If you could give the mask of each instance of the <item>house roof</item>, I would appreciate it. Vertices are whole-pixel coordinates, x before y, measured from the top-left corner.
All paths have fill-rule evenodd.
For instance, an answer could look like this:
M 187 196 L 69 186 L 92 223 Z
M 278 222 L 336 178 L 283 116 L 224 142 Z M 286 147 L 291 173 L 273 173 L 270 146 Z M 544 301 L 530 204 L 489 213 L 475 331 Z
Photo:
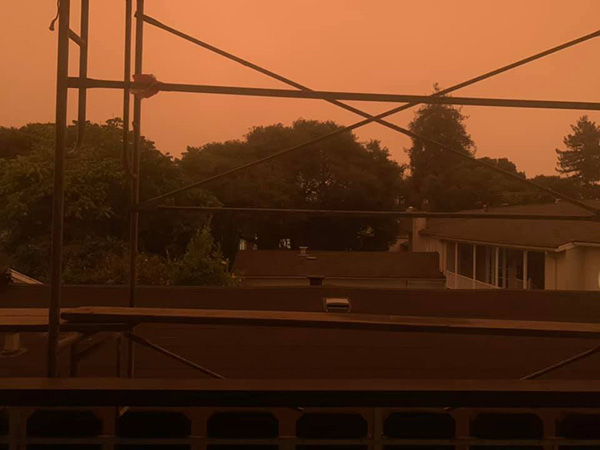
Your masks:
M 17 284 L 42 284 L 41 282 L 37 280 L 12 269 L 9 269 L 9 273 L 13 282 Z
M 581 221 L 486 219 L 428 219 L 426 228 L 419 233 L 447 239 L 521 246 L 555 249 L 570 243 L 600 243 L 600 223 Z M 586 215 L 591 213 L 569 203 L 553 203 L 489 208 L 489 213 L 526 214 L 571 215 Z M 585 203 L 600 208 L 600 200 L 592 200 Z
M 247 250 L 238 252 L 233 269 L 240 272 L 246 277 L 296 277 L 321 276 L 328 278 L 407 278 L 437 279 L 444 277 L 439 269 L 439 255 L 435 252 L 410 253 L 406 252 L 361 252 L 339 251 L 308 251 L 307 256 L 300 256 L 299 251 L 287 250 Z

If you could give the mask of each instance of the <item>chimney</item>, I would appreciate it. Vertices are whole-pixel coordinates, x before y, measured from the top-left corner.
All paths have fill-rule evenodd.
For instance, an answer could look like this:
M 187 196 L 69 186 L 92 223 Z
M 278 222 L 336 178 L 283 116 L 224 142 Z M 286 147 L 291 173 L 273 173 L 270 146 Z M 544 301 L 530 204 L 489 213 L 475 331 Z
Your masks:
M 410 251 L 414 252 L 418 252 L 427 251 L 425 244 L 422 239 L 420 235 L 420 231 L 425 230 L 427 223 L 427 219 L 425 218 L 413 217 L 412 220 L 411 234 Z

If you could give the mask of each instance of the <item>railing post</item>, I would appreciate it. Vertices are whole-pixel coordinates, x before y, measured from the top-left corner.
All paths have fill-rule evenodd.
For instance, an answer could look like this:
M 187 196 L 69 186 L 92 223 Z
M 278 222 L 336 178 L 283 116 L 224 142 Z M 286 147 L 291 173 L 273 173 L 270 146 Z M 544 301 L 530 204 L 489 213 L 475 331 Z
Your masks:
M 113 450 L 115 447 L 114 443 L 114 439 L 116 435 L 116 423 L 118 416 L 118 408 L 102 408 L 95 411 L 96 416 L 102 420 L 102 435 L 109 439 L 103 443 L 102 450 Z
M 548 411 L 542 411 L 537 413 L 543 421 L 544 436 L 543 434 L 544 439 L 556 439 L 557 425 L 558 415 L 556 410 L 550 410 Z M 544 450 L 558 450 L 559 446 L 556 444 L 550 443 L 544 445 Z
M 212 412 L 212 410 L 205 408 L 191 408 L 185 412 L 191 422 L 191 435 L 196 438 L 196 442 L 190 446 L 191 450 L 207 450 L 207 445 L 206 440 L 208 436 L 207 428 L 208 424 L 208 420 Z
M 22 417 L 20 408 L 15 407 L 11 407 L 9 410 L 9 450 L 20 450 L 22 446 L 21 447 L 22 432 L 21 419 Z
M 371 437 L 372 441 L 372 450 L 383 450 L 382 438 L 383 440 L 383 424 L 384 416 L 382 408 L 373 408 L 373 412 L 372 435 Z
M 466 439 L 470 438 L 470 422 L 475 412 L 471 410 L 464 410 L 460 409 L 453 412 L 453 416 L 455 421 L 455 435 L 457 439 Z M 456 445 L 455 450 L 469 450 L 469 445 L 460 443 Z
M 302 413 L 288 408 L 278 409 L 273 411 L 279 423 L 279 432 L 280 444 L 279 448 L 282 450 L 294 450 L 296 447 L 295 441 L 296 437 L 296 423 Z

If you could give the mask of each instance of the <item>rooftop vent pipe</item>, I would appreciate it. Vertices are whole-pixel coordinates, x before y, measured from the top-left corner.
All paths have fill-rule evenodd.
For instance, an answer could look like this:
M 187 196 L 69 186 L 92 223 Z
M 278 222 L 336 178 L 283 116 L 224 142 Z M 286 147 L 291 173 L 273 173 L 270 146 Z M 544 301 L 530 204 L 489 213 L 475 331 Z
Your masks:
M 345 313 L 350 312 L 350 302 L 348 298 L 323 298 L 324 307 L 326 312 L 341 313 Z

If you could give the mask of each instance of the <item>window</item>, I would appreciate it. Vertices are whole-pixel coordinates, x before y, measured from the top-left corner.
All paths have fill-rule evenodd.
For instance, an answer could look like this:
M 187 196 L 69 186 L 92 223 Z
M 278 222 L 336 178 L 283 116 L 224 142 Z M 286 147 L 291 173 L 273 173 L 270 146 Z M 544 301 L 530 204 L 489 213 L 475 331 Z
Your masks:
M 456 271 L 455 264 L 455 254 L 456 244 L 453 242 L 446 242 L 445 246 L 446 252 L 446 270 L 451 271 L 449 272 L 454 272 Z
M 545 289 L 545 253 L 539 252 L 529 251 L 527 261 L 528 289 L 537 289 L 535 290 Z
M 498 259 L 498 280 L 497 287 L 503 288 L 507 288 L 507 259 L 506 255 L 508 250 L 504 248 L 499 248 L 498 251 L 499 252 Z
M 476 247 L 476 272 L 475 276 L 476 280 L 484 283 L 489 284 L 493 283 L 493 277 L 491 271 L 491 266 L 495 263 L 494 257 L 494 253 L 493 248 L 488 246 L 478 245 Z
M 524 260 L 524 253 L 522 250 L 512 249 L 507 249 L 507 283 L 505 287 L 512 289 L 523 289 L 524 285 L 523 281 L 524 275 L 524 268 L 523 264 Z
M 497 274 L 497 264 L 496 255 L 499 250 L 497 247 L 486 247 L 487 249 L 486 259 L 487 281 L 490 284 L 495 286 L 497 283 L 496 272 Z
M 458 246 L 458 273 L 461 275 L 469 278 L 473 278 L 473 244 L 464 244 L 460 243 Z

